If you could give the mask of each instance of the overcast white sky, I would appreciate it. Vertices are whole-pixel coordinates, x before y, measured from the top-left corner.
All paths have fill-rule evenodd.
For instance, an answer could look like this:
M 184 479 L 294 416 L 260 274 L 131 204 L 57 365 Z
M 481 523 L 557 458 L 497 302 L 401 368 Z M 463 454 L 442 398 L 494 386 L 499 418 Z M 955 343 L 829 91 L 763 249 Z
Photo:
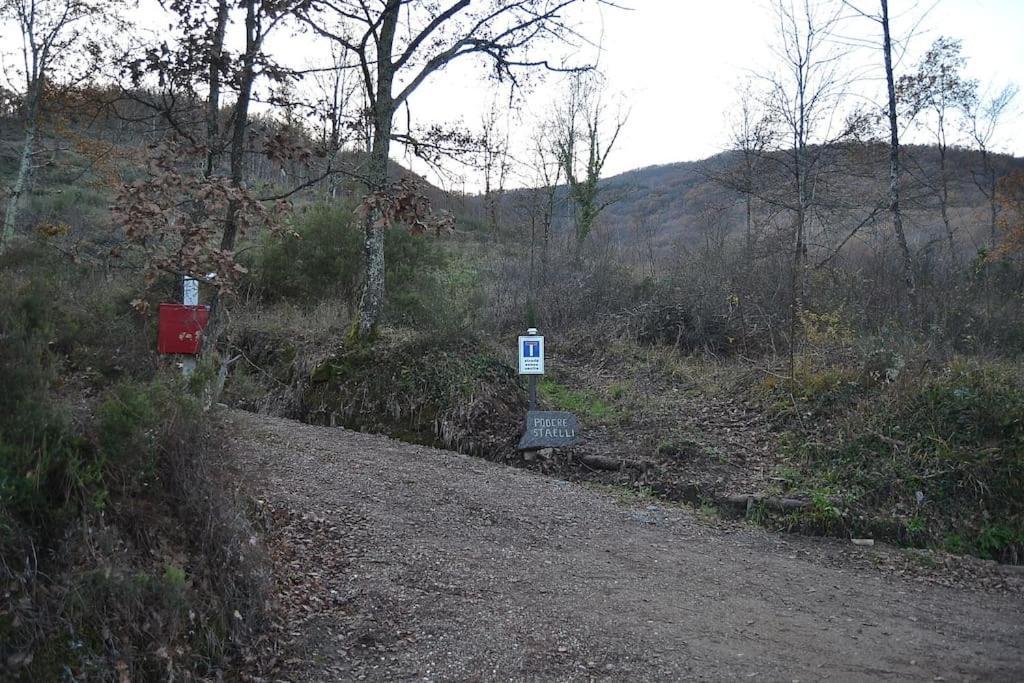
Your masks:
M 607 175 L 649 165 L 701 159 L 723 150 L 728 144 L 727 112 L 735 98 L 735 84 L 748 72 L 770 69 L 772 58 L 769 46 L 775 31 L 770 3 L 764 0 L 619 0 L 632 11 L 608 9 L 588 12 L 588 33 L 604 37 L 599 67 L 607 75 L 610 87 L 622 95 L 630 112 L 628 123 L 607 166 Z M 968 75 L 981 81 L 983 87 L 1019 81 L 1024 73 L 1024 0 L 890 0 L 895 36 L 902 35 L 927 12 L 898 71 L 909 71 L 920 55 L 939 34 L 962 39 Z M 414 115 L 440 120 L 463 119 L 468 126 L 478 125 L 487 97 L 486 87 L 461 70 L 439 75 L 414 100 Z M 550 79 L 546 87 L 530 96 L 522 114 L 510 114 L 514 130 L 521 140 L 536 118 L 550 107 L 550 99 L 558 90 L 558 80 Z M 1024 155 L 1024 94 L 1002 128 L 1002 148 L 1017 155 Z M 874 38 L 879 25 L 864 20 L 848 24 L 848 32 Z M 875 0 L 860 0 L 860 6 L 877 11 Z M 466 178 L 467 189 L 478 184 L 471 175 Z M 869 91 L 876 86 L 869 83 L 862 86 Z

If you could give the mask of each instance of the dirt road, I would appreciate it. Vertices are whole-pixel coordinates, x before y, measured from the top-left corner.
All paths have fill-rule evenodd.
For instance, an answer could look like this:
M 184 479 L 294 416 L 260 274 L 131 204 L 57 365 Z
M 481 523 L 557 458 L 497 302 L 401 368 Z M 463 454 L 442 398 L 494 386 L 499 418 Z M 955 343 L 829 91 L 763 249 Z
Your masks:
M 285 680 L 568 680 L 1024 680 L 1024 605 L 1018 573 L 988 568 L 988 589 L 938 585 L 944 572 L 916 572 L 904 551 L 784 535 L 704 519 L 689 509 L 641 502 L 628 505 L 609 493 L 460 455 L 372 436 L 225 410 L 232 467 L 272 520 L 269 544 L 293 652 L 279 669 Z

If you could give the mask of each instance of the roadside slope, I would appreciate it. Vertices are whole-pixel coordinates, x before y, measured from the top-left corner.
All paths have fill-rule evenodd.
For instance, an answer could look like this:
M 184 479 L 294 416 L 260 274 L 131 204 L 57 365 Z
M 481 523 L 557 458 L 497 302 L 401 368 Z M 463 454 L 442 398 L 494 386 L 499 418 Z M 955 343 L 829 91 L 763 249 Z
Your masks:
M 223 413 L 230 440 L 229 464 L 271 520 L 269 542 L 291 650 L 280 667 L 289 680 L 384 679 L 658 678 L 871 679 L 1019 680 L 1024 677 L 1024 601 L 1019 574 L 994 572 L 999 589 L 979 590 L 943 586 L 906 570 L 906 553 L 705 523 L 682 507 L 623 507 L 609 494 L 474 458 L 357 433 L 233 411 Z

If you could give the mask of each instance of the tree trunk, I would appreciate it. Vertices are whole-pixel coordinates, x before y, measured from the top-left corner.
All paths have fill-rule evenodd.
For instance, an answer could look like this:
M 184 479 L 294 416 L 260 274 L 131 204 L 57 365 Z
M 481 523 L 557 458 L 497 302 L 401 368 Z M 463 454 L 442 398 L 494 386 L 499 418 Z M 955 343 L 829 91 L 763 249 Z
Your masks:
M 368 212 L 364 220 L 365 241 L 364 254 L 365 281 L 359 307 L 357 336 L 364 339 L 372 336 L 382 314 L 385 295 L 384 227 L 380 210 L 374 209 Z M 375 126 L 375 133 L 369 161 L 367 189 L 370 194 L 387 190 L 387 167 L 390 139 L 391 111 L 379 113 Z
M 0 254 L 7 248 L 14 236 L 21 198 L 25 191 L 31 171 L 33 150 L 36 134 L 35 113 L 30 113 L 31 119 L 27 122 L 20 161 L 17 174 L 9 196 L 4 218 L 3 231 L 0 237 Z
M 798 322 L 803 300 L 803 262 L 804 240 L 804 230 L 806 218 L 806 210 L 804 204 L 802 177 L 798 176 L 797 181 L 800 195 L 798 200 L 797 215 L 795 221 L 795 240 L 791 278 L 791 292 L 789 330 L 790 335 L 789 346 L 789 363 L 790 379 L 795 378 L 795 353 L 797 344 Z
M 248 127 L 248 112 L 255 75 L 255 63 L 261 40 L 258 32 L 255 0 L 246 0 L 243 4 L 246 10 L 245 26 L 246 32 L 246 48 L 241 57 L 242 61 L 238 94 L 233 118 L 231 143 L 229 156 L 231 184 L 238 189 L 243 186 L 245 177 L 244 158 L 244 145 Z M 209 318 L 203 343 L 204 352 L 214 350 L 225 327 L 219 287 L 211 298 Z M 237 237 L 240 205 L 237 200 L 231 199 L 227 206 L 221 243 L 221 250 L 234 253 Z M 207 111 L 207 134 L 218 135 L 219 95 L 220 78 L 215 66 L 211 64 L 210 77 L 211 99 Z M 207 178 L 212 175 L 219 153 L 215 140 L 208 139 L 206 166 Z M 215 33 L 225 28 L 228 16 L 224 15 L 224 27 L 219 25 L 222 9 L 227 12 L 223 0 L 218 8 L 218 23 Z M 211 402 L 219 400 L 219 390 L 213 386 Z M 229 362 L 226 355 L 222 360 L 221 371 L 226 372 L 226 367 Z M 220 35 L 220 44 L 214 46 L 214 50 L 223 50 L 223 34 Z
M 753 230 L 752 226 L 753 222 L 752 217 L 753 210 L 752 203 L 752 195 L 748 192 L 745 197 L 746 223 L 746 259 L 748 264 L 752 262 L 753 258 Z
M 394 3 L 385 9 L 377 49 L 378 53 L 376 93 L 373 104 L 374 122 L 373 138 L 369 158 L 366 187 L 368 194 L 386 192 L 388 161 L 394 110 L 393 94 L 394 66 L 391 60 L 392 47 L 397 28 L 400 5 Z M 384 221 L 379 209 L 368 211 L 364 220 L 365 242 L 364 257 L 365 279 L 354 332 L 358 339 L 371 339 L 382 316 L 385 294 Z
M 995 249 L 998 240 L 997 229 L 997 221 L 998 211 L 996 197 L 997 183 L 995 169 L 988 151 L 983 143 L 979 145 L 982 163 L 982 171 L 983 177 L 980 181 L 976 181 L 977 186 L 989 204 L 989 224 L 990 234 L 989 249 Z
M 220 131 L 219 120 L 221 83 L 220 74 L 224 40 L 228 16 L 228 7 L 227 0 L 218 0 L 218 8 L 210 55 L 209 82 L 209 95 L 207 107 L 207 138 L 206 143 L 207 149 L 205 173 L 205 178 L 210 178 L 213 173 L 219 153 L 219 139 Z
M 912 258 L 904 231 L 900 203 L 900 185 L 901 179 L 900 150 L 894 81 L 891 52 L 891 42 L 888 11 L 888 0 L 881 0 L 883 33 L 883 46 L 888 96 L 888 113 L 890 132 L 890 178 L 889 197 L 894 229 L 901 254 L 905 287 L 908 300 L 912 306 L 916 298 L 916 289 Z
M 792 270 L 789 330 L 790 334 L 789 347 L 789 369 L 791 381 L 795 378 L 795 358 L 798 330 L 798 321 L 804 297 L 804 280 L 803 267 L 805 247 L 805 230 L 810 200 L 807 187 L 807 175 L 809 171 L 807 160 L 807 134 L 805 92 L 805 84 L 801 82 L 798 95 L 799 101 L 798 119 L 794 144 L 795 155 L 794 176 L 797 198 L 797 204 L 794 247 Z
M 257 33 L 255 0 L 246 0 L 245 5 L 246 49 L 242 56 L 243 62 L 237 100 L 234 115 L 230 156 L 230 164 L 231 184 L 236 187 L 242 187 L 244 179 L 244 146 L 248 125 L 248 113 L 255 74 L 255 62 L 259 47 L 260 38 Z M 233 252 L 237 238 L 239 202 L 235 200 L 230 200 L 228 206 L 221 246 L 222 251 Z
M 26 192 L 31 175 L 32 167 L 32 160 L 37 132 L 40 100 L 43 87 L 42 77 L 37 77 L 34 83 L 29 83 L 28 98 L 28 108 L 25 121 L 25 131 L 21 156 L 16 177 L 9 196 L 5 212 L 2 232 L 0 232 L 0 254 L 4 251 L 14 237 L 22 195 Z
M 939 146 L 940 160 L 940 190 L 939 194 L 940 204 L 940 211 L 947 238 L 950 260 L 950 264 L 954 269 L 958 268 L 958 256 L 956 250 L 955 240 L 948 212 L 948 179 L 946 158 L 947 150 L 944 142 Z
M 554 189 L 548 189 L 546 197 L 547 204 L 544 209 L 542 224 L 541 269 L 540 283 L 542 287 L 546 286 L 548 279 L 548 272 L 550 240 L 551 227 L 553 219 L 554 203 Z

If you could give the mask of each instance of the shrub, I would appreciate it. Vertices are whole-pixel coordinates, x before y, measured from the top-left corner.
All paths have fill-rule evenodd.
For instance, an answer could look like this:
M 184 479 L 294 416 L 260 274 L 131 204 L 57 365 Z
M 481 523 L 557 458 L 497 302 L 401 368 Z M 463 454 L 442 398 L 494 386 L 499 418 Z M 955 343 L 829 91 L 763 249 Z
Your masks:
M 95 273 L 54 259 L 35 248 L 18 248 L 0 257 L 0 406 L 0 606 L 0 677 L 5 680 L 219 678 L 224 666 L 259 625 L 266 595 L 257 550 L 237 504 L 206 471 L 198 401 L 176 377 L 153 377 L 151 336 L 136 333 L 145 325 L 121 313 L 123 290 L 117 286 L 94 287 Z M 113 358 L 97 372 L 96 360 Z M 84 300 L 101 304 L 91 309 L 81 306 Z M 122 352 L 143 347 L 142 354 Z
M 350 206 L 317 205 L 309 209 L 297 219 L 294 234 L 281 237 L 268 236 L 260 246 L 258 255 L 248 263 L 253 272 L 250 282 L 258 288 L 261 297 L 265 302 L 289 301 L 311 303 L 333 298 L 353 306 L 357 300 L 359 279 L 361 275 L 362 234 Z
M 250 262 L 253 273 L 250 281 L 265 303 L 293 303 L 308 307 L 327 300 L 343 301 L 351 313 L 358 302 L 363 271 L 363 227 L 349 206 L 318 205 L 308 210 L 297 221 L 294 236 L 268 239 L 260 246 L 260 255 Z M 483 304 L 477 282 L 477 271 L 471 264 L 450 254 L 451 245 L 433 237 L 412 235 L 400 227 L 394 227 L 385 234 L 385 286 L 387 293 L 385 316 L 391 324 L 439 329 L 466 327 Z
M 525 392 L 514 371 L 488 345 L 467 336 L 445 337 L 430 333 L 384 337 L 372 346 L 352 344 L 342 348 L 313 372 L 303 399 L 302 418 L 310 422 L 383 433 L 408 441 L 433 445 L 498 460 L 513 459 L 526 405 Z
M 25 536 L 51 539 L 68 518 L 77 500 L 77 492 L 92 486 L 98 474 L 88 465 L 91 448 L 71 432 L 66 419 L 49 399 L 47 392 L 56 375 L 57 359 L 50 349 L 50 341 L 55 331 L 57 316 L 53 307 L 53 288 L 48 280 L 22 281 L 8 276 L 0 280 L 0 286 L 10 294 L 0 299 L 0 406 L 0 530 L 3 534 L 0 544 L 6 546 Z

